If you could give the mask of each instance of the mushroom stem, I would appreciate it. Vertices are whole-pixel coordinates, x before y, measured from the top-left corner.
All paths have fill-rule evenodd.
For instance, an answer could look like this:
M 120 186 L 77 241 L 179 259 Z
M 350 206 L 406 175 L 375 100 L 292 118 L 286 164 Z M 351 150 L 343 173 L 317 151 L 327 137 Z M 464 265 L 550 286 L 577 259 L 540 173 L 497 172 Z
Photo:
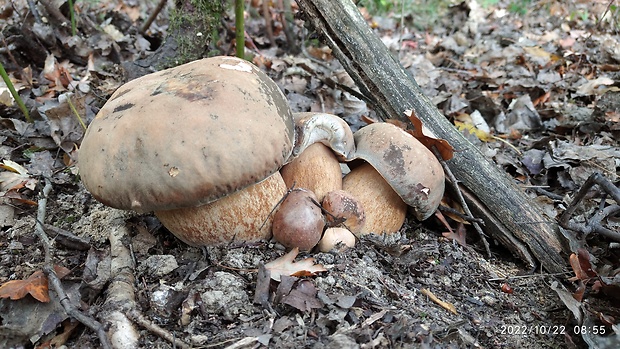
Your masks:
M 322 201 L 324 196 L 331 191 L 342 189 L 342 173 L 340 165 L 334 153 L 326 146 L 321 143 L 314 143 L 309 146 L 297 157 L 292 161 L 282 167 L 280 172 L 288 188 L 293 186 L 307 189 L 315 193 L 319 202 Z
M 407 213 L 407 205 L 401 198 L 375 169 L 369 163 L 364 163 L 354 169 L 343 178 L 343 190 L 349 193 L 359 201 L 364 209 L 365 217 L 365 223 L 357 235 L 365 235 L 371 233 L 381 234 L 383 233 L 390 234 L 399 230 L 403 224 Z
M 287 188 L 279 172 L 276 172 L 263 181 L 241 190 L 214 202 L 196 207 L 158 211 L 154 213 L 166 228 L 181 240 L 190 245 L 197 246 L 209 246 L 230 243 L 236 241 L 248 243 L 264 240 L 268 240 L 271 236 L 271 230 L 273 218 L 271 211 L 279 202 L 286 192 Z

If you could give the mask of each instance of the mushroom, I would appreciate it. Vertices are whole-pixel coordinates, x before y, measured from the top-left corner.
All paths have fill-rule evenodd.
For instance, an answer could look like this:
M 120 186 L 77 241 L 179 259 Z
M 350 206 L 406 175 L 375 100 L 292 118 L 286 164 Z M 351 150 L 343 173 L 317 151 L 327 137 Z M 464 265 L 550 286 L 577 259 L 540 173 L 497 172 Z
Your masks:
M 326 193 L 335 190 L 342 189 L 342 173 L 339 161 L 348 159 L 354 154 L 354 143 L 353 134 L 346 122 L 337 116 L 324 113 L 294 113 L 296 139 L 291 161 L 283 167 L 280 171 L 285 182 L 289 188 L 293 186 L 309 189 L 315 193 L 319 201 L 322 201 Z
M 322 202 L 322 206 L 326 213 L 326 219 L 329 226 L 336 226 L 342 224 L 354 234 L 359 234 L 362 230 L 366 221 L 364 210 L 360 202 L 352 195 L 350 193 L 343 190 L 335 190 L 326 194 Z
M 362 128 L 354 134 L 356 149 L 354 158 L 364 160 L 367 164 L 352 169 L 343 180 L 343 190 L 349 192 L 361 202 L 366 214 L 366 222 L 361 234 L 373 232 L 378 233 L 392 233 L 400 229 L 405 218 L 407 205 L 411 207 L 415 217 L 419 220 L 425 220 L 433 214 L 439 205 L 444 192 L 445 176 L 441 165 L 431 151 L 408 133 L 396 126 L 388 123 L 373 123 Z M 393 213 L 387 214 L 388 206 Z
M 270 213 L 287 190 L 278 171 L 292 153 L 294 134 L 293 118 L 284 96 L 275 83 L 256 67 L 246 61 L 231 57 L 211 57 L 148 75 L 121 86 L 102 108 L 87 130 L 79 152 L 79 167 L 83 183 L 96 199 L 112 207 L 143 212 L 153 211 L 170 231 L 190 245 L 214 245 L 233 241 L 250 242 L 269 238 L 271 234 Z
M 322 238 L 318 244 L 319 251 L 324 252 L 328 252 L 338 247 L 340 251 L 341 250 L 354 247 L 356 242 L 355 236 L 352 232 L 345 228 L 339 227 L 331 227 L 326 229 L 324 233 Z
M 299 156 L 295 158 L 289 163 L 283 166 L 280 172 L 285 183 L 290 188 L 294 186 L 310 190 L 316 194 L 319 202 L 322 200 L 326 193 L 342 188 L 342 173 L 340 164 L 335 155 L 329 148 L 321 143 L 313 143 L 306 148 Z
M 286 247 L 291 249 L 296 247 L 303 251 L 309 251 L 320 241 L 325 225 L 325 221 L 316 196 L 313 192 L 302 188 L 297 188 L 289 192 L 281 204 L 274 216 L 273 223 L 273 235 L 276 240 Z

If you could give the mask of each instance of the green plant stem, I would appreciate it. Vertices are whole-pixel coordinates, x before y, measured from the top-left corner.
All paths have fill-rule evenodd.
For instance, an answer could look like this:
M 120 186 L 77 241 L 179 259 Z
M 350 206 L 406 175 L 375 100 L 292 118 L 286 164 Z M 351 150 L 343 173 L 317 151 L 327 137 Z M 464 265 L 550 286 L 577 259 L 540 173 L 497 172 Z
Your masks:
M 74 0 L 68 0 L 69 7 L 70 17 L 72 32 L 72 36 L 75 36 L 77 32 L 76 25 L 75 13 L 74 4 Z
M 83 129 L 86 130 L 87 128 L 83 120 L 80 116 L 77 110 L 71 100 L 71 96 L 67 96 L 67 101 L 70 107 L 70 108 L 78 120 Z
M 22 111 L 24 115 L 27 122 L 31 123 L 33 122 L 29 114 L 28 110 L 23 102 L 23 101 L 17 92 L 1 62 L 0 63 L 0 74 L 2 78 L 19 107 Z
M 235 29 L 236 35 L 236 56 L 243 59 L 245 58 L 244 47 L 245 49 L 245 41 L 244 18 L 244 0 L 235 0 L 235 21 L 236 31 Z

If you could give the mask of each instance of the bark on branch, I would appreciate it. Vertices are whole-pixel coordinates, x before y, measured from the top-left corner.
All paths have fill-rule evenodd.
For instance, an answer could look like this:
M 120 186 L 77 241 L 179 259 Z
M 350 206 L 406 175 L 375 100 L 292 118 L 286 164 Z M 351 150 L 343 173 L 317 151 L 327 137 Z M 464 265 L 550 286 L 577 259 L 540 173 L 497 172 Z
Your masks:
M 469 197 L 472 210 L 484 220 L 486 225 L 485 232 L 501 242 L 530 264 L 534 263 L 533 255 L 549 272 L 565 272 L 566 261 L 562 254 L 568 250 L 555 221 L 542 216 L 540 207 L 527 196 L 504 171 L 491 162 L 450 123 L 421 91 L 414 79 L 390 53 L 386 47 L 368 26 L 356 7 L 350 0 L 297 0 L 305 19 L 316 29 L 366 97 L 373 101 L 376 111 L 385 118 L 392 118 L 407 122 L 412 127 L 405 115 L 405 110 L 411 109 L 435 135 L 448 141 L 456 149 L 454 158 L 448 161 L 448 165 Z

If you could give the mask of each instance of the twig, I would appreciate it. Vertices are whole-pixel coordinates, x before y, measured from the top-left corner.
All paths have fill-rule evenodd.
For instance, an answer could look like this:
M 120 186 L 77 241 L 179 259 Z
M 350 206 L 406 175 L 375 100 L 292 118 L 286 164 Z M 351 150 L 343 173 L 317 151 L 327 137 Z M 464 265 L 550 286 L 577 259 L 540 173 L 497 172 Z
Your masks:
M 269 5 L 269 1 L 263 1 L 262 3 L 262 7 L 263 15 L 265 22 L 265 26 L 267 34 L 267 36 L 270 42 L 270 46 L 273 47 L 275 46 L 275 42 L 273 30 L 272 26 L 271 13 Z
M 56 273 L 53 267 L 52 247 L 51 242 L 44 231 L 43 224 L 46 214 L 46 209 L 47 199 L 52 189 L 51 179 L 46 178 L 44 187 L 42 191 L 42 196 L 39 200 L 35 230 L 36 234 L 42 242 L 45 254 L 45 263 L 43 270 L 52 286 L 59 298 L 60 303 L 67 314 L 94 331 L 98 335 L 102 348 L 106 349 L 111 348 L 111 346 L 103 326 L 99 322 L 77 309 L 71 302 L 63 288 L 61 282 Z
M 541 277 L 553 277 L 558 276 L 569 275 L 572 273 L 570 272 L 562 272 L 560 273 L 548 273 L 521 275 L 502 277 L 488 279 L 486 280 L 490 282 L 497 281 L 504 281 L 516 279 L 523 279 Z
M 480 224 L 484 224 L 484 222 L 482 219 L 463 214 L 463 213 L 451 207 L 440 205 L 438 208 L 440 211 L 452 214 L 466 221 L 471 222 L 476 222 Z
M 614 186 L 612 182 L 596 171 L 586 180 L 569 205 L 559 218 L 558 223 L 564 228 L 583 233 L 585 235 L 596 232 L 616 241 L 620 241 L 620 234 L 604 227 L 601 224 L 602 220 L 609 216 L 617 214 L 620 210 L 620 205 L 612 205 L 604 208 L 605 200 L 601 200 L 601 204 L 596 213 L 584 224 L 571 222 L 570 218 L 574 213 L 577 208 L 588 192 L 594 185 L 598 185 L 602 190 L 613 198 L 616 202 L 620 204 L 620 189 Z
M 54 4 L 49 0 L 39 0 L 39 2 L 43 5 L 50 16 L 50 18 L 58 24 L 63 27 L 67 26 L 70 22 Z
M 178 339 L 172 334 L 168 331 L 155 324 L 143 316 L 140 312 L 135 309 L 131 309 L 133 310 L 128 311 L 126 315 L 134 322 L 165 340 L 173 344 L 173 346 L 183 349 L 190 349 L 191 346 L 184 342 Z
M 34 18 L 36 23 L 41 24 L 43 23 L 42 20 L 35 3 L 34 0 L 27 0 L 28 6 Z
M 167 2 L 167 0 L 160 0 L 160 1 L 149 17 L 147 19 L 140 28 L 139 32 L 141 33 L 139 34 L 144 34 L 150 27 L 150 26 L 160 13 Z
M 85 251 L 91 248 L 89 239 L 86 239 L 79 237 L 68 231 L 54 226 L 49 224 L 46 224 L 37 220 L 37 222 L 42 224 L 44 231 L 48 236 L 53 238 L 56 242 L 61 244 L 66 247 L 78 250 Z
M 454 189 L 456 194 L 458 198 L 458 201 L 461 205 L 466 215 L 472 218 L 471 222 L 473 227 L 474 227 L 483 243 L 487 256 L 487 258 L 491 259 L 492 255 L 491 256 L 490 246 L 479 224 L 475 219 L 464 198 L 458 184 L 458 181 L 447 165 L 436 146 L 432 146 L 432 150 L 434 154 L 437 158 L 443 168 L 445 173 Z
M 288 45 L 290 54 L 297 54 L 300 50 L 297 44 L 289 23 L 293 24 L 293 17 L 292 12 L 291 5 L 290 1 L 286 0 L 279 0 L 279 5 L 283 11 L 281 14 L 281 21 Z

